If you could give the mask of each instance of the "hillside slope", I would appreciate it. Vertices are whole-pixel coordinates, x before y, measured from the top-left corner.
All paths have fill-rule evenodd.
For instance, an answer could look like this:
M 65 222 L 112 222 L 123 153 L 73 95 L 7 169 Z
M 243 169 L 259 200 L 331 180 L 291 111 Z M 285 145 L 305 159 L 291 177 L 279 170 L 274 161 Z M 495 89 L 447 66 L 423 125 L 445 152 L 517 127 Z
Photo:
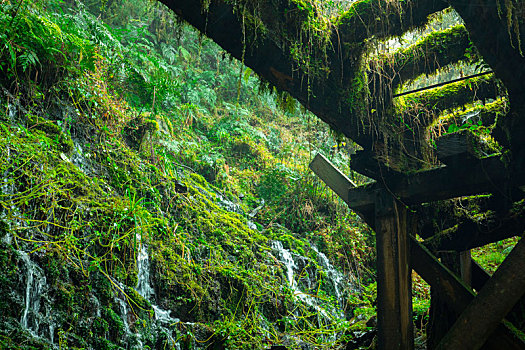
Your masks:
M 103 349 L 265 348 L 281 343 L 294 347 L 335 347 L 353 337 L 349 330 L 359 314 L 370 315 L 370 296 L 359 292 L 371 282 L 372 233 L 306 169 L 315 149 L 325 153 L 340 167 L 347 168 L 347 151 L 325 127 L 314 120 L 289 98 L 260 90 L 258 80 L 238 62 L 228 60 L 219 48 L 182 25 L 162 6 L 148 2 L 68 3 L 49 1 L 0 2 L 0 106 L 0 237 L 0 311 L 0 347 L 27 349 L 68 348 Z

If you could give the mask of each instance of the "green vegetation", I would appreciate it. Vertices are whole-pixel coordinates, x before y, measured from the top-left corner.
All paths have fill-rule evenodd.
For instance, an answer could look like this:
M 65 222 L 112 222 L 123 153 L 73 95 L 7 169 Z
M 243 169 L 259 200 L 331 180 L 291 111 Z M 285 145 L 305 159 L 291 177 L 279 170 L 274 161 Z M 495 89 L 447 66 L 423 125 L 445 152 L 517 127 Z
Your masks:
M 51 1 L 1 2 L 0 101 L 1 245 L 2 315 L 9 315 L 0 324 L 0 347 L 22 344 L 23 349 L 47 348 L 51 341 L 60 348 L 173 348 L 177 343 L 186 348 L 213 346 L 217 348 L 262 348 L 271 343 L 307 343 L 326 348 L 349 339 L 352 335 L 332 337 L 347 332 L 355 306 L 361 303 L 359 289 L 345 283 L 342 306 L 337 300 L 327 267 L 321 264 L 319 249 L 355 283 L 370 283 L 373 279 L 373 236 L 354 214 L 306 169 L 314 148 L 327 153 L 338 166 L 347 169 L 348 155 L 334 147 L 337 143 L 328 129 L 290 103 L 284 112 L 282 97 L 258 90 L 258 80 L 241 64 L 223 59 L 224 51 L 180 24 L 163 6 L 146 2 L 70 3 Z M 318 307 L 298 297 L 287 279 L 287 271 L 271 244 L 280 240 L 285 248 L 305 262 L 295 279 Z M 136 292 L 142 244 L 147 244 L 154 300 Z M 42 279 L 38 314 L 29 313 L 27 329 L 18 322 L 28 308 L 24 294 L 37 284 L 29 282 L 30 269 L 34 280 Z M 161 328 L 153 305 L 169 310 L 171 321 Z M 320 316 L 317 307 L 335 316 L 341 308 L 347 317 Z
M 271 68 L 279 83 L 275 88 L 213 43 L 186 26 L 158 2 L 140 1 L 4 0 L 0 2 L 0 260 L 0 312 L 0 348 L 178 349 L 262 349 L 278 343 L 297 348 L 305 344 L 318 348 L 341 348 L 375 327 L 374 233 L 307 169 L 314 152 L 325 153 L 335 165 L 361 183 L 368 180 L 348 169 L 349 159 L 356 147 L 318 122 L 287 93 L 289 83 L 300 81 L 305 105 L 322 101 L 342 115 L 356 116 L 356 130 L 374 133 L 374 152 L 395 170 L 414 170 L 411 157 L 428 166 L 435 165 L 431 146 L 420 141 L 465 129 L 501 150 L 490 136 L 496 122 L 508 113 L 508 100 L 493 76 L 478 77 L 399 98 L 392 104 L 393 89 L 406 90 L 422 73 L 432 74 L 442 65 L 480 64 L 463 24 L 440 30 L 388 54 L 373 54 L 376 44 L 426 22 L 428 13 L 438 9 L 415 8 L 410 23 L 405 22 L 406 2 L 360 1 L 349 7 L 333 1 L 289 0 L 277 12 L 273 1 L 229 1 L 242 24 L 242 62 L 246 53 L 271 36 L 292 64 L 293 77 Z M 414 320 L 418 339 L 424 341 L 430 298 L 429 286 L 414 274 L 413 293 Z M 517 240 L 512 240 L 474 251 L 474 255 L 485 267 L 496 267 Z M 323 96 L 316 94 L 325 79 L 336 82 Z M 201 1 L 204 14 L 214 3 Z M 336 31 L 343 46 L 334 49 Z M 463 210 L 478 215 L 477 208 Z

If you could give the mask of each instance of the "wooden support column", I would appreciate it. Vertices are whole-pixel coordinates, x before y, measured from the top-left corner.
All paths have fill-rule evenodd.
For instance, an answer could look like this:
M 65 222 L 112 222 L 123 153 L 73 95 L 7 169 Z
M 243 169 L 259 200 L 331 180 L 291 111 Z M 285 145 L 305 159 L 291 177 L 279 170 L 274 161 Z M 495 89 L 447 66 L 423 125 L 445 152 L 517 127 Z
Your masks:
M 409 249 L 409 244 L 407 232 L 407 210 L 404 206 L 399 204 L 387 190 L 381 189 L 377 193 L 375 208 L 375 223 L 377 258 L 377 294 L 378 326 L 378 349 L 383 350 L 413 350 L 413 333 L 411 287 L 411 270 L 408 257 Z
M 471 286 L 472 284 L 472 265 L 471 250 L 465 250 L 467 251 L 460 252 L 460 263 L 461 277 L 463 281 L 466 285 Z
M 474 300 L 467 307 L 447 334 L 438 347 L 439 350 L 465 350 L 470 349 L 475 350 L 481 348 L 485 342 L 501 321 L 523 295 L 525 291 L 525 240 L 522 239 L 514 248 L 491 278 L 480 291 Z

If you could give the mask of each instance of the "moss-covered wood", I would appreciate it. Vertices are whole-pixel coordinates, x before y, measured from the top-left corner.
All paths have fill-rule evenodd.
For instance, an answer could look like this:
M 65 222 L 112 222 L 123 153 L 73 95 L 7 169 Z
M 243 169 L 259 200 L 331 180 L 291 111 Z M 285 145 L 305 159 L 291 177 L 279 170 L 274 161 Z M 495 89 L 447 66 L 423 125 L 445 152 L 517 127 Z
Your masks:
M 459 0 L 451 0 L 450 3 L 463 19 L 472 40 L 483 57 L 484 61 L 488 63 L 502 81 L 508 91 L 511 108 L 509 113 L 511 117 L 501 121 L 499 129 L 495 135 L 499 142 L 512 149 L 516 167 L 522 167 L 525 163 L 525 155 L 523 150 L 525 130 L 525 85 L 521 82 L 525 81 L 525 58 L 522 47 L 522 42 L 525 35 L 525 30 L 523 13 L 524 1 L 479 0 L 466 2 Z
M 432 89 L 412 94 L 397 98 L 394 101 L 396 112 L 404 122 L 414 128 L 419 128 L 426 129 L 439 115 L 448 110 L 450 110 L 479 101 L 484 101 L 490 99 L 494 99 L 504 94 L 504 91 L 500 91 L 497 80 L 493 75 L 488 75 L 456 82 Z
M 432 32 L 424 36 L 415 43 L 407 47 L 390 54 L 384 54 L 380 53 L 376 60 L 370 63 L 372 74 L 378 74 L 388 80 L 393 90 L 400 84 L 416 78 L 421 75 L 425 74 L 429 75 L 446 66 L 452 64 L 465 60 L 473 62 L 479 59 L 477 51 L 470 41 L 466 28 L 462 25 L 458 25 L 444 30 Z M 374 81 L 373 76 L 369 80 Z

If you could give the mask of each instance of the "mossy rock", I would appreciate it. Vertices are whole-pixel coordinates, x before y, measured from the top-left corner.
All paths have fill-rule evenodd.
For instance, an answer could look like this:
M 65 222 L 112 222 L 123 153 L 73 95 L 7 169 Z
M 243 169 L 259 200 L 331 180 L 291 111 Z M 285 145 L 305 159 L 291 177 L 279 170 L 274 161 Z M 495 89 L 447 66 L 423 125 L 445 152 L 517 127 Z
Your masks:
M 27 114 L 26 117 L 29 130 L 39 130 L 45 133 L 45 135 L 56 142 L 57 142 L 59 151 L 69 155 L 74 149 L 74 144 L 69 134 L 65 132 L 54 122 L 38 116 L 30 114 Z

